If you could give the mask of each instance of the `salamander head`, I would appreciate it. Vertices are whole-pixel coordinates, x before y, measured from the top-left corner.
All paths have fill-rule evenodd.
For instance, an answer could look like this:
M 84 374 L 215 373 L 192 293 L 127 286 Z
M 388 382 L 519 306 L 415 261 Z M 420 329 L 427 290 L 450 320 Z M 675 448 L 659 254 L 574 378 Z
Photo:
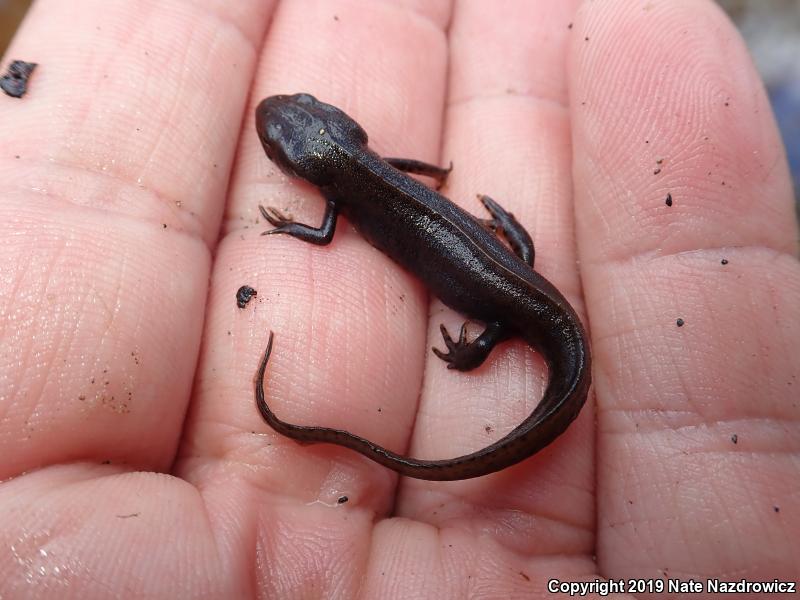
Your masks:
M 348 149 L 366 145 L 367 135 L 357 123 L 338 108 L 319 101 L 309 94 L 271 96 L 262 100 L 256 109 L 256 129 L 267 156 L 287 175 L 302 178 L 317 186 L 329 184 L 334 172 L 340 168 Z

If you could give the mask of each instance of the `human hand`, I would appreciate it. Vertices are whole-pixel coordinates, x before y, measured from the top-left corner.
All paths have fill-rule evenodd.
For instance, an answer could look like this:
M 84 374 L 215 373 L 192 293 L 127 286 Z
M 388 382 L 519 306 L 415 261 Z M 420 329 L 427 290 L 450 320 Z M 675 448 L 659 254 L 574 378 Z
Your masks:
M 3 377 L 0 595 L 12 597 L 399 597 L 532 596 L 547 591 L 547 582 L 637 577 L 768 580 L 798 576 L 797 412 L 800 273 L 790 187 L 783 154 L 763 91 L 735 30 L 711 3 L 651 4 L 617 0 L 603 3 L 521 2 L 421 6 L 281 2 L 273 15 L 259 3 L 163 5 L 38 2 L 7 56 L 40 62 L 24 100 L 0 99 L 0 129 L 4 143 Z M 537 249 L 536 267 L 581 309 L 593 341 L 596 412 L 591 402 L 559 441 L 514 468 L 480 479 L 446 484 L 402 479 L 345 448 L 298 445 L 269 431 L 254 407 L 252 378 L 270 329 L 277 334 L 267 377 L 270 404 L 291 422 L 340 426 L 415 457 L 448 458 L 486 445 L 522 420 L 535 404 L 544 384 L 541 360 L 519 341 L 500 346 L 482 368 L 468 374 L 450 372 L 432 353 L 442 320 L 454 331 L 462 318 L 428 299 L 423 288 L 345 225 L 326 249 L 262 233 L 257 204 L 272 204 L 312 223 L 322 210 L 315 193 L 277 173 L 254 135 L 252 108 L 264 95 L 303 91 L 341 107 L 361 122 L 379 154 L 455 163 L 445 194 L 480 215 L 476 192 L 489 193 L 528 227 Z M 234 293 L 244 283 L 259 291 L 243 312 L 235 306 Z

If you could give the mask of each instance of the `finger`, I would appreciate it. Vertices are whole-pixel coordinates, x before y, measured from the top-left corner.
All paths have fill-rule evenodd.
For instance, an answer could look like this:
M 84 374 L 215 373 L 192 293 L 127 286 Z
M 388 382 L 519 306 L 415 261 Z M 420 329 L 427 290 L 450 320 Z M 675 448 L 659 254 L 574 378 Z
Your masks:
M 448 101 L 445 158 L 455 162 L 446 195 L 480 217 L 486 214 L 475 194 L 486 192 L 523 224 L 533 237 L 537 252 L 536 267 L 575 303 L 580 297 L 575 263 L 571 205 L 569 128 L 563 67 L 574 3 L 554 2 L 537 3 L 535 11 L 529 2 L 503 2 L 502 7 L 480 2 L 458 3 L 450 28 L 451 50 L 451 76 Z M 465 454 L 486 446 L 507 434 L 530 414 L 542 396 L 547 374 L 540 356 L 519 340 L 496 348 L 482 367 L 469 373 L 448 372 L 437 358 L 430 355 L 412 452 L 416 456 L 444 458 Z M 530 553 L 577 552 L 589 549 L 592 517 L 591 412 L 589 408 L 559 441 L 530 459 L 496 475 L 448 485 L 447 491 L 465 500 L 460 517 L 473 516 L 476 505 L 489 510 L 488 520 L 501 519 L 502 512 L 514 508 L 530 517 L 530 525 L 551 532 L 532 545 L 529 529 L 497 536 L 503 542 Z M 426 506 L 430 483 L 409 482 L 409 488 L 421 491 L 418 497 L 409 494 L 403 507 L 410 515 Z M 433 307 L 431 326 L 438 325 L 443 308 L 440 303 Z M 464 318 L 447 310 L 447 321 L 459 322 Z M 546 514 L 546 520 L 532 518 Z M 441 518 L 453 519 L 450 512 Z
M 570 66 L 579 244 L 593 331 L 599 416 L 599 566 L 608 577 L 733 573 L 748 579 L 791 577 L 800 548 L 793 532 L 800 524 L 796 511 L 776 513 L 773 508 L 796 499 L 797 461 L 797 376 L 800 371 L 795 345 L 800 337 L 800 272 L 795 254 L 797 237 L 785 159 L 762 85 L 734 28 L 712 2 L 649 4 L 620 0 L 597 6 L 587 2 L 576 21 Z
M 268 596 L 296 595 L 298 581 L 315 595 L 322 585 L 348 598 L 363 589 L 370 548 L 374 516 L 390 511 L 396 474 L 345 448 L 325 444 L 301 445 L 274 432 L 263 421 L 254 406 L 252 381 L 271 329 L 275 338 L 266 374 L 266 401 L 279 418 L 294 423 L 344 428 L 395 450 L 404 451 L 412 427 L 425 347 L 425 293 L 413 280 L 341 222 L 330 246 L 314 246 L 289 238 L 257 236 L 263 225 L 256 220 L 258 203 L 275 206 L 303 224 L 319 225 L 323 203 L 314 191 L 279 174 L 259 144 L 251 114 L 260 99 L 274 93 L 309 92 L 351 114 L 369 132 L 371 147 L 381 154 L 435 161 L 446 72 L 446 51 L 442 7 L 418 12 L 401 4 L 367 3 L 362 5 L 294 2 L 280 3 L 264 44 L 233 180 L 227 230 L 216 255 L 206 334 L 209 343 L 201 354 L 197 404 L 189 424 L 192 437 L 178 470 L 192 481 L 222 497 L 233 481 L 247 481 L 260 526 L 257 532 L 242 531 L 241 536 L 258 536 L 258 587 Z M 244 312 L 234 308 L 234 293 L 245 281 L 259 292 Z M 403 576 L 393 569 L 391 582 Z M 376 569 L 374 583 L 384 583 Z
M 8 54 L 39 62 L 27 96 L 14 102 L 4 96 L 0 134 L 4 140 L 2 224 L 8 244 L 3 245 L 4 315 L 15 315 L 6 323 L 4 347 L 15 348 L 20 360 L 5 362 L 3 378 L 13 384 L 3 399 L 9 418 L 2 421 L 3 430 L 25 434 L 0 435 L 4 476 L 69 457 L 128 462 L 142 467 L 163 468 L 170 464 L 184 416 L 198 346 L 209 260 L 208 244 L 214 240 L 248 73 L 220 73 L 242 56 L 243 39 L 234 28 L 220 30 L 218 18 L 199 6 L 185 14 L 153 6 L 146 10 L 84 2 L 76 7 L 45 0 L 34 5 Z M 218 44 L 217 63 L 209 62 L 207 51 L 210 43 Z M 171 35 L 153 37 L 155 22 Z M 84 52 L 69 51 L 77 42 Z
M 256 224 L 258 203 L 290 213 L 296 222 L 318 226 L 323 206 L 318 193 L 281 175 L 264 154 L 255 132 L 252 111 L 263 97 L 276 93 L 308 92 L 351 113 L 369 133 L 371 147 L 381 154 L 409 156 L 435 162 L 447 56 L 441 16 L 436 10 L 418 12 L 404 6 L 373 3 L 361 6 L 284 2 L 278 7 L 263 49 L 241 143 L 225 237 L 219 246 L 209 302 L 208 343 L 201 357 L 198 406 L 189 424 L 193 439 L 181 468 L 188 478 L 209 485 L 236 463 L 243 478 L 292 509 L 283 522 L 300 532 L 310 525 L 307 503 L 318 502 L 335 507 L 340 496 L 349 498 L 348 506 L 363 504 L 372 511 L 385 512 L 390 505 L 396 475 L 350 450 L 326 444 L 303 446 L 272 431 L 256 412 L 252 382 L 270 330 L 274 332 L 274 345 L 266 373 L 266 401 L 279 418 L 294 423 L 342 428 L 403 452 L 412 427 L 424 353 L 425 293 L 419 285 L 340 221 L 332 244 L 318 247 L 288 237 L 259 235 L 263 224 L 242 227 L 242 221 Z M 320 547 L 327 561 L 342 550 L 339 544 L 363 533 L 364 522 L 354 522 L 344 535 Z M 258 290 L 258 297 L 244 312 L 235 308 L 234 293 L 245 282 Z M 284 555 L 273 554 L 290 571 L 298 566 Z M 230 437 L 230 427 L 243 435 Z
M 228 559 L 215 545 L 208 512 L 193 488 L 169 477 L 130 470 L 170 470 L 185 414 L 199 343 L 212 245 L 215 241 L 257 39 L 256 11 L 220 9 L 218 3 L 121 3 L 40 1 L 34 4 L 7 55 L 39 62 L 22 101 L 0 96 L 0 167 L 3 184 L 1 261 L 3 346 L 0 434 L 3 567 L 0 596 L 50 595 L 61 586 L 83 597 L 180 595 L 190 588 L 210 597 L 235 597 L 242 588 L 225 581 L 230 575 L 220 568 L 198 583 L 195 571 L 176 576 L 184 565 L 218 564 Z M 163 543 L 166 530 L 182 544 Z

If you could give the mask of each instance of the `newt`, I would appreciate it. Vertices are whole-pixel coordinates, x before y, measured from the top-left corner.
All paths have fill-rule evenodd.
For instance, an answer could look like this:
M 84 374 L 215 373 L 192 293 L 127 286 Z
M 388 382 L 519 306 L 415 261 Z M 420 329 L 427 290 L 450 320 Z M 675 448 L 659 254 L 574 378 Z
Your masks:
M 417 277 L 448 306 L 486 326 L 475 340 L 467 342 L 465 322 L 456 341 L 442 324 L 440 328 L 447 351 L 432 350 L 449 368 L 466 371 L 479 367 L 498 343 L 517 335 L 542 353 L 549 368 L 548 382 L 542 400 L 525 420 L 502 438 L 484 448 L 462 456 L 440 460 L 423 460 L 400 455 L 351 432 L 331 428 L 287 423 L 276 416 L 265 401 L 264 378 L 273 343 L 272 332 L 254 379 L 256 404 L 264 420 L 277 432 L 303 443 L 330 443 L 347 447 L 405 476 L 429 480 L 458 480 L 483 476 L 521 462 L 554 441 L 575 419 L 586 400 L 591 380 L 591 358 L 586 333 L 575 311 L 557 288 L 533 269 L 535 252 L 531 237 L 512 214 L 486 195 L 480 198 L 492 219 L 480 220 L 407 173 L 422 174 L 443 182 L 450 170 L 411 159 L 382 158 L 368 147 L 367 132 L 343 111 L 308 94 L 270 96 L 256 107 L 256 130 L 267 156 L 287 175 L 303 179 L 318 188 L 327 203 L 320 227 L 295 222 L 274 208 L 259 207 L 264 218 L 275 227 L 264 234 L 284 234 L 318 245 L 328 245 L 333 239 L 338 216 L 343 214 L 367 241 Z

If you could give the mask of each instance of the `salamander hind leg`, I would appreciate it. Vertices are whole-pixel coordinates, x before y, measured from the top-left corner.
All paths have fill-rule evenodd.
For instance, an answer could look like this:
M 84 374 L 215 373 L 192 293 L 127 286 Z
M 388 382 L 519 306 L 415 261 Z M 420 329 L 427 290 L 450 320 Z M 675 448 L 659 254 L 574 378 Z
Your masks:
M 458 340 L 454 341 L 444 325 L 440 325 L 440 330 L 447 349 L 447 353 L 435 348 L 431 348 L 436 356 L 448 363 L 447 368 L 462 371 L 469 371 L 482 364 L 496 344 L 510 337 L 504 325 L 499 322 L 489 323 L 479 337 L 471 342 L 467 342 L 466 335 L 466 321 L 461 327 Z
M 480 200 L 491 215 L 492 219 L 481 221 L 485 226 L 492 231 L 504 237 L 508 242 L 515 254 L 533 268 L 535 254 L 534 247 L 531 237 L 521 224 L 517 221 L 513 214 L 502 208 L 498 203 L 488 196 L 484 195 L 478 195 Z

